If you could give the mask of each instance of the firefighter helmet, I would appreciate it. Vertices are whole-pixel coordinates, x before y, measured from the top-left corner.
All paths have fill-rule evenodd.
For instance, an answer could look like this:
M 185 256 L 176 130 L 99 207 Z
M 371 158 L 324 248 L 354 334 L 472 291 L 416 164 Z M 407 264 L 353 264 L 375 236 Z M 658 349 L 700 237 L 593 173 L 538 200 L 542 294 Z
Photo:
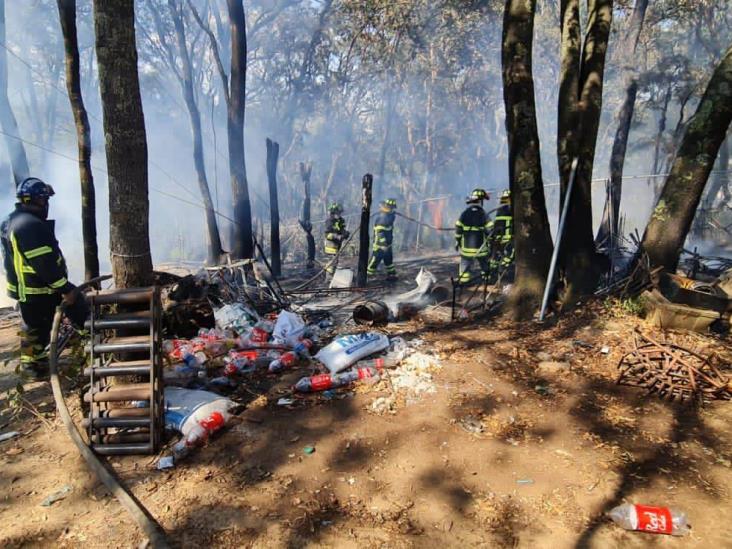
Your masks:
M 381 210 L 388 213 L 394 211 L 397 207 L 397 203 L 396 199 L 391 198 L 380 201 L 380 206 Z
M 55 193 L 52 187 L 36 177 L 28 177 L 19 184 L 16 191 L 16 195 L 19 200 L 24 203 L 28 203 L 33 199 L 47 199 L 55 194 Z
M 511 191 L 507 189 L 501 193 L 500 199 L 500 203 L 502 204 L 506 204 L 506 205 L 511 203 Z
M 334 214 L 341 214 L 343 210 L 341 205 L 339 203 L 335 202 L 331 202 L 328 207 L 328 209 L 329 213 Z
M 466 202 L 471 203 L 475 203 L 480 202 L 484 200 L 488 200 L 490 197 L 488 193 L 484 189 L 476 188 L 471 193 L 468 198 Z

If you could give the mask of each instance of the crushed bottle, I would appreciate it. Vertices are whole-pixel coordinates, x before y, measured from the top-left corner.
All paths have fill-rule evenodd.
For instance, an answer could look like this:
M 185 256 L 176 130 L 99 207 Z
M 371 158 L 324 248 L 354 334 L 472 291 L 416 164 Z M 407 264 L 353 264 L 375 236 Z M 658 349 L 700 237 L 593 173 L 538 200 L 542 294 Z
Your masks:
M 306 393 L 324 391 L 349 385 L 355 381 L 361 379 L 378 378 L 379 374 L 379 369 L 372 367 L 362 367 L 337 374 L 323 374 L 302 378 L 296 383 L 294 387 L 296 391 Z
M 623 504 L 612 509 L 608 514 L 615 524 L 627 530 L 638 531 L 660 534 L 667 534 L 681 536 L 688 534 L 690 530 L 686 513 L 670 508 L 649 506 L 633 504 Z

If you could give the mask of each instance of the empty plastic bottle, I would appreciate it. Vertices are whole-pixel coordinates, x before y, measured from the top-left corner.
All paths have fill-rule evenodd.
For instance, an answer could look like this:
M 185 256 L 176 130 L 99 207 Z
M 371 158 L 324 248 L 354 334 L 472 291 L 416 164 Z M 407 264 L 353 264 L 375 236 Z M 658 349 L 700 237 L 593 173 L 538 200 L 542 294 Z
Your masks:
M 671 508 L 629 504 L 623 504 L 612 509 L 608 514 L 614 523 L 627 530 L 640 531 L 652 533 L 682 536 L 690 532 L 686 513 Z
M 307 358 L 310 354 L 310 350 L 313 346 L 313 342 L 309 339 L 303 338 L 298 343 L 293 349 L 296 354 L 302 358 Z
M 205 444 L 211 434 L 220 429 L 225 425 L 227 418 L 220 411 L 214 411 L 208 418 L 198 421 L 196 425 L 177 443 L 173 446 L 173 454 L 176 461 L 186 456 L 192 448 Z
M 303 393 L 323 391 L 348 385 L 357 380 L 361 379 L 378 378 L 379 372 L 377 368 L 369 367 L 363 367 L 336 374 L 323 374 L 301 378 L 295 385 L 295 390 Z
M 227 361 L 224 367 L 224 376 L 231 376 L 248 373 L 254 371 L 256 368 L 255 364 L 250 360 L 246 358 L 235 358 Z
M 294 367 L 299 362 L 299 358 L 298 354 L 293 351 L 288 351 L 276 359 L 271 362 L 268 369 L 270 373 L 275 373 L 287 369 Z

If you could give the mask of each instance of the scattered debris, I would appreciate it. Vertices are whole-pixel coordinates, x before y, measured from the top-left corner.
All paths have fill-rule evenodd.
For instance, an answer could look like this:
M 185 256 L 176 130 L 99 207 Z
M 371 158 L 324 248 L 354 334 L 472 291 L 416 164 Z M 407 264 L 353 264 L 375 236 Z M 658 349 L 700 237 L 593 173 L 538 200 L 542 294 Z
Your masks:
M 303 452 L 307 455 L 310 455 L 314 453 L 315 453 L 315 448 L 316 447 L 308 445 L 310 446 L 306 446 L 303 448 Z
M 54 503 L 61 500 L 65 499 L 68 493 L 72 492 L 72 487 L 69 485 L 65 485 L 59 490 L 51 494 L 44 499 L 40 505 L 44 507 L 50 507 Z
M 723 375 L 710 359 L 674 343 L 660 343 L 636 330 L 632 350 L 622 357 L 618 366 L 620 372 L 617 384 L 646 388 L 649 394 L 657 394 L 662 398 L 681 402 L 700 401 L 712 399 L 732 399 L 732 384 L 727 376 Z
M 19 436 L 20 434 L 19 432 L 15 431 L 11 431 L 1 434 L 0 435 L 0 442 L 3 442 L 14 438 Z

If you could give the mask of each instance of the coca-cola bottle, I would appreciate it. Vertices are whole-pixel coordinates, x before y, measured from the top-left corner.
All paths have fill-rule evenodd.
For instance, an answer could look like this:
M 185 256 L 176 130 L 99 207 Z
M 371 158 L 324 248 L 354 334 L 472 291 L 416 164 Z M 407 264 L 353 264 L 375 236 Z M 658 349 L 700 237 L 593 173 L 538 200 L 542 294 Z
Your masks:
M 671 508 L 629 504 L 623 504 L 612 509 L 608 515 L 616 524 L 627 530 L 641 531 L 660 534 L 669 534 L 677 536 L 682 536 L 690 532 L 686 513 Z

